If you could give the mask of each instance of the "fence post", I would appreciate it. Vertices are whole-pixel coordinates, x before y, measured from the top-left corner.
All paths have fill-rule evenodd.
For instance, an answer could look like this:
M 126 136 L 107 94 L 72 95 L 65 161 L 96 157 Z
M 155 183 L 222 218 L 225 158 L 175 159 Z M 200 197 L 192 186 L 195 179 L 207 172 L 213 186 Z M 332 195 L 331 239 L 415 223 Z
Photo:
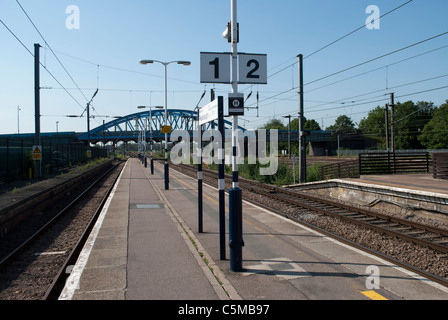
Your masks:
M 393 173 L 396 174 L 396 155 L 394 151 L 393 154 Z
M 387 163 L 388 173 L 392 172 L 391 171 L 390 157 L 390 153 L 389 151 L 387 152 L 388 158 Z
M 359 173 L 360 177 L 362 174 L 362 170 L 361 159 L 361 155 L 363 154 L 359 153 L 358 156 L 358 161 Z

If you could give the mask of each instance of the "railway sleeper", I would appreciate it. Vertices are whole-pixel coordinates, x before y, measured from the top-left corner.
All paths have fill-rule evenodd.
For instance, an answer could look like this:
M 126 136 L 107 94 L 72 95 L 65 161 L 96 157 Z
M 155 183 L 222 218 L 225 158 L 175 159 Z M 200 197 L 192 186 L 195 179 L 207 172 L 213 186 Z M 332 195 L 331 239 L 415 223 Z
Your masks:
M 370 223 L 374 223 L 377 220 L 379 220 L 375 217 L 367 217 L 358 219 L 357 220 Z
M 410 227 L 394 227 L 396 228 L 392 228 L 390 229 L 396 232 L 399 232 L 405 234 L 407 234 L 406 230 L 407 231 L 409 231 L 413 229 Z
M 412 231 L 406 232 L 407 235 L 418 236 L 418 235 L 422 235 L 426 233 L 427 233 L 427 231 L 421 230 L 416 230 Z M 421 236 L 420 238 L 422 238 Z

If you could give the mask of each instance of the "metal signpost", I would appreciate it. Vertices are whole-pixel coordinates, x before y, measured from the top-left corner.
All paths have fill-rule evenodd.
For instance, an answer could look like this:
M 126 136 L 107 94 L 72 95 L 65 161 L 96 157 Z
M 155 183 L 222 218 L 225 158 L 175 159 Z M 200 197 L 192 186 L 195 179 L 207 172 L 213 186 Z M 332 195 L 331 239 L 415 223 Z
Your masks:
M 224 140 L 225 136 L 224 119 L 223 97 L 220 96 L 199 110 L 198 125 L 199 125 L 198 168 L 198 215 L 199 229 L 202 233 L 202 144 L 202 132 L 201 128 L 203 124 L 217 120 L 218 120 L 218 131 L 220 132 L 221 140 L 218 149 L 218 178 L 219 200 L 219 219 L 220 259 L 224 261 L 226 256 L 225 251 L 225 195 L 224 150 Z
M 225 247 L 225 181 L 224 158 L 224 143 L 225 139 L 224 116 L 223 97 L 219 95 L 218 100 L 218 131 L 220 132 L 221 140 L 218 150 L 218 178 L 219 200 L 219 222 L 220 244 L 220 260 L 226 260 Z
M 242 191 L 239 187 L 238 182 L 237 142 L 238 136 L 238 117 L 241 113 L 232 114 L 231 107 L 228 114 L 233 116 L 232 131 L 232 187 L 229 191 L 229 229 L 230 267 L 231 271 L 238 272 L 242 271 L 242 247 L 245 245 L 242 237 Z M 237 12 L 237 0 L 231 0 L 231 16 L 230 31 L 232 52 L 232 94 L 229 94 L 229 106 L 241 108 L 244 112 L 244 100 L 240 104 L 240 98 L 238 94 L 237 66 L 238 53 L 237 49 L 238 37 Z
M 224 83 L 232 85 L 232 92 L 228 96 L 228 115 L 233 117 L 232 126 L 232 187 L 229 191 L 229 236 L 230 258 L 230 267 L 231 271 L 238 272 L 242 270 L 242 247 L 245 245 L 242 237 L 242 191 L 238 185 L 237 140 L 238 142 L 238 116 L 244 115 L 244 94 L 238 92 L 238 83 L 251 84 L 267 84 L 267 56 L 264 54 L 238 54 L 237 47 L 239 40 L 239 31 L 237 19 L 237 0 L 231 0 L 231 20 L 222 36 L 231 43 L 232 53 L 221 53 L 201 52 L 201 83 Z M 224 152 L 218 156 L 224 158 Z

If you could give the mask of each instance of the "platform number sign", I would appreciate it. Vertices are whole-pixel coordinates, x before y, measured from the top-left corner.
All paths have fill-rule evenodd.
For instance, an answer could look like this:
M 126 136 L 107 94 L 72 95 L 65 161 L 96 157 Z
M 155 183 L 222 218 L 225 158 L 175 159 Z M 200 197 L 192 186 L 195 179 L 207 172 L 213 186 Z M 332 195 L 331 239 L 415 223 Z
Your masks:
M 267 84 L 267 55 L 263 54 L 249 54 L 239 53 L 239 84 Z
M 209 53 L 201 52 L 201 83 L 220 83 L 231 84 L 231 53 Z M 238 53 L 239 67 L 239 76 L 238 83 L 245 84 L 267 84 L 267 55 L 263 54 L 252 54 Z
M 205 53 L 201 52 L 200 60 L 201 70 L 201 83 L 224 83 L 229 84 L 231 81 L 231 53 Z

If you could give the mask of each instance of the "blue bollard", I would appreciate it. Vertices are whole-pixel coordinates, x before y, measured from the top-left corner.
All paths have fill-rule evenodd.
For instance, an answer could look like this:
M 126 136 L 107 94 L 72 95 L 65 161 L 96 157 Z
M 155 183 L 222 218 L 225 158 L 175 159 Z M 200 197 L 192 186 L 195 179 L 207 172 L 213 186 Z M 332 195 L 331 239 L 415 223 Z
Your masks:
M 165 186 L 165 190 L 169 190 L 169 167 L 168 162 L 169 161 L 165 160 L 164 171 Z
M 229 190 L 229 236 L 230 270 L 234 272 L 238 272 L 242 271 L 242 247 L 244 246 L 244 242 L 242 236 L 242 190 L 239 188 L 233 188 Z

